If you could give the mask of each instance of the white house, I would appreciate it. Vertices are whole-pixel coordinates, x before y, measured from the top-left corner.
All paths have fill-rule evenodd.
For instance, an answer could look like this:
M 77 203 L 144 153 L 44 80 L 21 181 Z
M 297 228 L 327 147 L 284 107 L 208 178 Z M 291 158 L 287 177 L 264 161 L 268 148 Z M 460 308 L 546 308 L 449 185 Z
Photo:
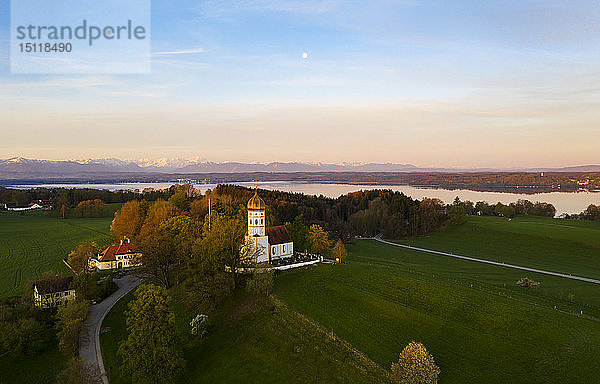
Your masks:
M 293 242 L 285 226 L 280 226 L 266 227 L 265 218 L 265 204 L 255 191 L 254 195 L 249 201 L 247 205 L 248 213 L 248 228 L 245 240 L 245 251 L 255 256 L 257 263 L 266 262 L 270 262 L 274 260 L 292 257 L 294 254 Z
M 139 265 L 142 255 L 130 241 L 130 240 L 126 238 L 121 240 L 119 244 L 115 244 L 108 247 L 95 258 L 90 258 L 88 264 L 90 268 L 96 268 L 100 270 L 108 270 L 132 267 Z
M 60 277 L 53 279 L 34 281 L 33 293 L 34 305 L 44 309 L 58 306 L 65 305 L 70 301 L 76 299 L 75 289 L 71 288 L 71 284 L 73 280 L 73 276 L 66 277 Z

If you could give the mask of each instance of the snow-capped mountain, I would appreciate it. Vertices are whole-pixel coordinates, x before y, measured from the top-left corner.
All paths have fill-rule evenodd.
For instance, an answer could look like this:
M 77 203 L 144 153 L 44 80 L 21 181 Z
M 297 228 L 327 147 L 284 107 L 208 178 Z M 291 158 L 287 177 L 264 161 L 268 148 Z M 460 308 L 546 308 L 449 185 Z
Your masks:
M 29 175 L 42 176 L 69 176 L 76 175 L 108 173 L 139 174 L 173 173 L 182 174 L 205 173 L 239 173 L 262 172 L 358 172 L 491 172 L 506 171 L 549 172 L 600 172 L 600 165 L 594 165 L 560 168 L 537 168 L 504 170 L 487 168 L 483 169 L 420 168 L 410 164 L 380 163 L 315 163 L 293 162 L 252 163 L 234 162 L 215 162 L 205 161 L 198 157 L 185 159 L 175 158 L 165 158 L 154 160 L 143 159 L 132 161 L 112 158 L 100 159 L 70 160 L 39 160 L 20 157 L 14 157 L 4 160 L 0 160 L 0 177 L 4 175 L 11 176 L 16 175 L 25 176 Z

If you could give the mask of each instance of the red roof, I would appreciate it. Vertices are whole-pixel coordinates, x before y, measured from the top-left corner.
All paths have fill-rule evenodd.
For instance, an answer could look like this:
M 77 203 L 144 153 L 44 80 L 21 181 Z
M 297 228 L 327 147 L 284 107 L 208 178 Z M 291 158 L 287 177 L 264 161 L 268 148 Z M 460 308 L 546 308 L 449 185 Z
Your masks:
M 285 226 L 281 225 L 281 226 L 266 227 L 266 233 L 268 237 L 270 245 L 282 244 L 292 242 L 290 234 Z
M 110 245 L 112 246 L 107 247 L 104 251 L 100 253 L 98 260 L 103 262 L 108 261 L 116 261 L 116 255 L 122 255 L 130 253 L 136 253 L 137 251 L 136 247 L 127 239 L 120 241 L 120 244 Z

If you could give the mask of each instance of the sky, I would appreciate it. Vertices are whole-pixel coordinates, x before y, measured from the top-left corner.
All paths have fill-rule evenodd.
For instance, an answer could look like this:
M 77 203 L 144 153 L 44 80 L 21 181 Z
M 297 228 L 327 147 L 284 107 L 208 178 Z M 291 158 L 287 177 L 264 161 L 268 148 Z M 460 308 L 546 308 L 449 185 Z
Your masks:
M 154 0 L 151 4 L 151 74 L 88 74 L 32 75 L 10 74 L 10 0 L 0 0 L 0 159 L 16 156 L 44 159 L 118 158 L 122 159 L 195 158 L 211 161 L 389 162 L 441 167 L 525 167 L 600 164 L 600 5 L 599 1 L 505 0 L 490 1 L 348 0 L 210 0 L 206 1 Z

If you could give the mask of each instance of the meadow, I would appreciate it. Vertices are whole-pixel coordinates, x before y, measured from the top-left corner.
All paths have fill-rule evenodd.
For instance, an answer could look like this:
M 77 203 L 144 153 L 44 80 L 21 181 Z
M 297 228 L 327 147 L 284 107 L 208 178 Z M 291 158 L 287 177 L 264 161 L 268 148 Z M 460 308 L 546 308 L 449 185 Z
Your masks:
M 21 212 L 0 212 L 0 299 L 22 294 L 26 283 L 31 280 L 39 278 L 43 272 L 52 271 L 62 274 L 71 273 L 62 261 L 81 241 L 91 240 L 97 242 L 101 246 L 108 245 L 111 241 L 109 230 L 112 217 L 96 218 L 58 218 L 55 213 L 43 211 Z M 111 205 L 111 211 L 117 210 L 117 205 Z
M 600 223 L 596 222 L 529 216 L 519 216 L 510 220 L 498 217 L 479 217 L 473 216 L 467 218 L 467 222 L 461 225 L 450 225 L 446 228 L 431 235 L 399 241 L 399 243 L 478 258 L 508 263 L 579 276 L 600 279 Z
M 290 307 L 330 329 L 383 367 L 388 368 L 401 349 L 412 340 L 423 342 L 435 358 L 442 371 L 440 383 L 542 383 L 555 382 L 574 383 L 595 382 L 600 364 L 600 323 L 598 319 L 598 285 L 534 274 L 527 276 L 542 283 L 541 288 L 527 290 L 516 285 L 516 281 L 524 276 L 523 272 L 403 249 L 367 240 L 356 240 L 349 248 L 348 264 L 320 265 L 310 269 L 286 271 L 277 278 L 276 292 Z M 582 309 L 594 316 L 577 316 Z
M 171 292 L 176 313 L 176 322 L 184 341 L 187 364 L 184 376 L 180 379 L 181 383 L 356 383 L 389 383 L 388 373 L 364 355 L 327 331 L 311 320 L 288 308 L 284 303 L 273 297 L 250 297 L 242 292 L 229 299 L 211 320 L 210 330 L 205 338 L 192 337 L 189 333 L 188 321 L 196 315 L 188 310 L 181 299 L 180 287 L 175 287 Z M 115 384 L 131 383 L 130 379 L 119 372 L 121 361 L 117 353 L 119 343 L 127 337 L 124 313 L 127 309 L 127 304 L 134 298 L 131 292 L 113 308 L 103 322 L 103 326 L 111 331 L 100 336 L 104 360 L 110 383 Z

